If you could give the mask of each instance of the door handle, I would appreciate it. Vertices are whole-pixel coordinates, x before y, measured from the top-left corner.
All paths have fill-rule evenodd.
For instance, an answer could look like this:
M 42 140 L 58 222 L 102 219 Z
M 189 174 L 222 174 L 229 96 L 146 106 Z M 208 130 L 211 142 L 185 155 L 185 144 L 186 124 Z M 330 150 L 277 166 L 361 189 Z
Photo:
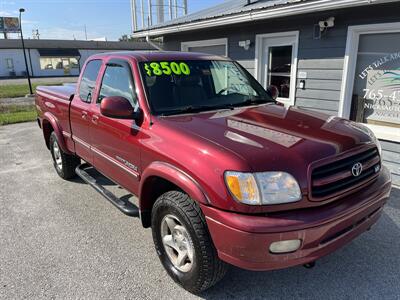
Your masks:
M 97 122 L 99 118 L 99 116 L 97 115 L 93 115 L 92 118 L 92 122 L 95 124 L 97 124 Z
M 82 111 L 81 115 L 82 119 L 86 119 L 88 114 L 88 112 L 84 111 Z

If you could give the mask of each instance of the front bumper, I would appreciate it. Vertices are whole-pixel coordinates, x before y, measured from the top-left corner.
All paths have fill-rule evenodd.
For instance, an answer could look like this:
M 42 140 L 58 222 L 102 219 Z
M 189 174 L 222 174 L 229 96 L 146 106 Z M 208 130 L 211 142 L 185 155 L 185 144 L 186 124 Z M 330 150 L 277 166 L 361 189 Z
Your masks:
M 334 251 L 349 242 L 372 226 L 379 219 L 384 205 L 389 197 L 391 187 L 390 172 L 384 167 L 378 178 L 370 185 L 361 191 L 329 204 L 320 207 L 263 215 L 245 215 L 223 211 L 207 206 L 201 205 L 202 210 L 206 217 L 207 224 L 220 258 L 225 261 L 240 268 L 258 271 L 280 269 L 312 262 Z M 303 242 L 299 249 L 293 253 L 279 254 L 273 254 L 269 252 L 269 247 L 272 242 L 299 239 Z

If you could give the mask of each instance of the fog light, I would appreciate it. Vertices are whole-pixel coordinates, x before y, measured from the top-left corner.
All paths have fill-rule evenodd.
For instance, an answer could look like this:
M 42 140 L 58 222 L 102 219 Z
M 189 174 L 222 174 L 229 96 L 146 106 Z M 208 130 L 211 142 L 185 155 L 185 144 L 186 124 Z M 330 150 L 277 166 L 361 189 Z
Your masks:
M 269 249 L 271 253 L 275 253 L 277 254 L 284 253 L 288 253 L 293 252 L 299 249 L 301 244 L 301 240 L 297 240 L 290 240 L 275 242 L 271 243 L 270 247 Z

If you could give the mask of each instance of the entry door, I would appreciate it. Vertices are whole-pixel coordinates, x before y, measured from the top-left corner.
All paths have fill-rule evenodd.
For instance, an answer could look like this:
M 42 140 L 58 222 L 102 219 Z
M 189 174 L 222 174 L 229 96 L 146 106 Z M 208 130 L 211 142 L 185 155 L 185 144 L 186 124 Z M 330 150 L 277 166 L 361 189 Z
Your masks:
M 297 31 L 292 33 L 286 33 L 257 36 L 257 40 L 259 56 L 259 70 L 258 79 L 266 89 L 269 85 L 273 85 L 277 87 L 279 91 L 279 96 L 277 100 L 287 106 L 294 105 L 295 99 L 296 78 L 297 64 L 297 55 L 298 35 Z

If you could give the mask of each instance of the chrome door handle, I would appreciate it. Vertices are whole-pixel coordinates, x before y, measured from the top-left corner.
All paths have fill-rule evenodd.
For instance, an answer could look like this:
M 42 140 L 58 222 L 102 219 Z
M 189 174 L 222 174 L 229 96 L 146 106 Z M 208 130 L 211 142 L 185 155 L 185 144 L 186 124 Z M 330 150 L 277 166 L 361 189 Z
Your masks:
M 81 115 L 82 119 L 86 119 L 88 114 L 86 111 L 82 111 Z
M 95 124 L 97 124 L 97 122 L 99 118 L 99 116 L 95 115 L 93 115 L 92 118 L 92 122 Z

